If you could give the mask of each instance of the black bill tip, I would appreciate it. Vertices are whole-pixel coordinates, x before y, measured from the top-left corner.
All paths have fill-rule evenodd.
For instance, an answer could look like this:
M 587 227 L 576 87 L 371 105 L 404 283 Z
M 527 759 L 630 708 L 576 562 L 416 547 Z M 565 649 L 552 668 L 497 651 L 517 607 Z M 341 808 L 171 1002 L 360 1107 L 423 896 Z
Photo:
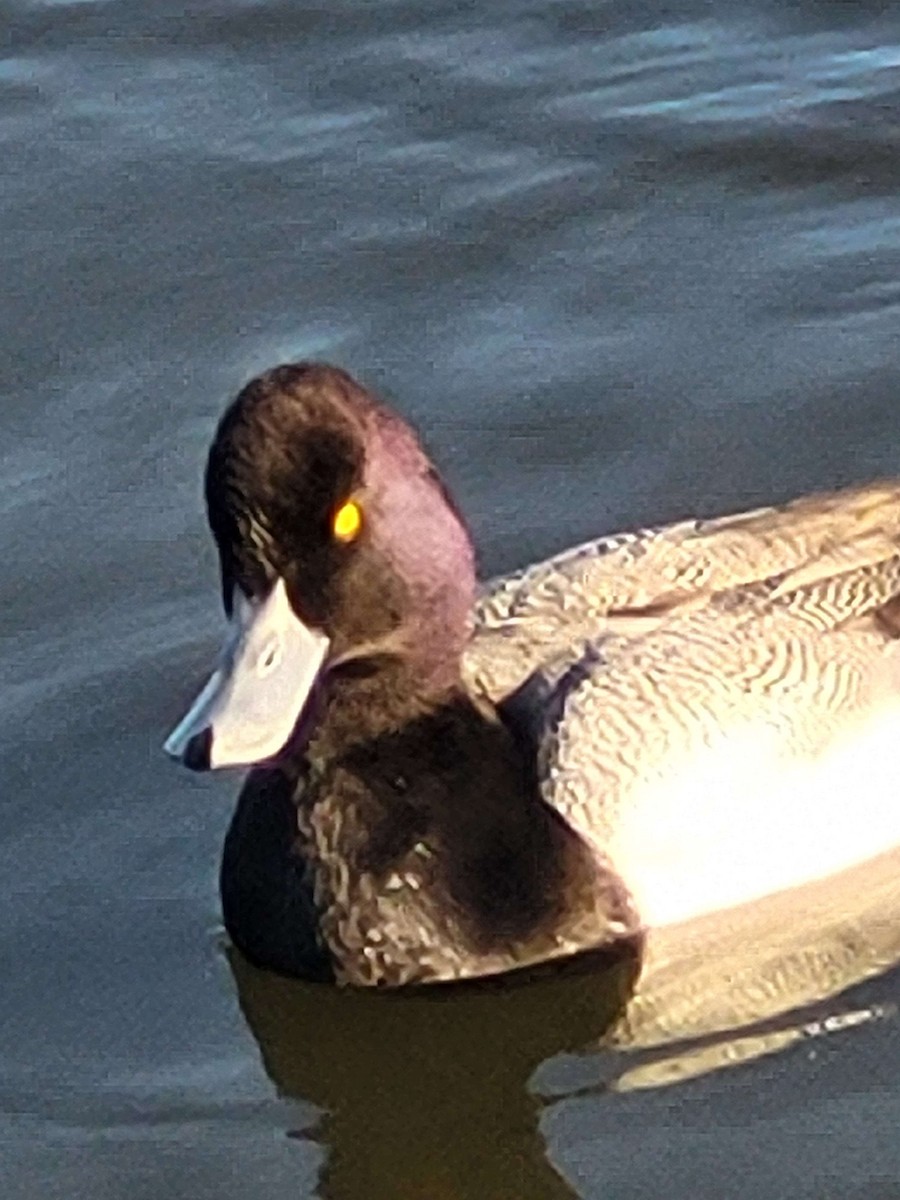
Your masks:
M 209 770 L 212 744 L 212 731 L 211 727 L 207 727 L 188 741 L 181 758 L 185 766 L 191 770 L 200 772 Z

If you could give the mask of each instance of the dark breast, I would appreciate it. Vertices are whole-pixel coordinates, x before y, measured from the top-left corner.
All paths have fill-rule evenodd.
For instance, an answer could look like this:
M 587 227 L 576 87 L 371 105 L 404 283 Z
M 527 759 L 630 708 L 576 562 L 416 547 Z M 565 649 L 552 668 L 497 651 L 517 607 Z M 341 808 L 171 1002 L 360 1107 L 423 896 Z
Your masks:
M 251 962 L 289 975 L 311 979 L 330 980 L 334 977 L 330 958 L 321 940 L 308 865 L 297 851 L 297 811 L 294 793 L 304 784 L 296 769 L 270 769 L 252 771 L 243 789 L 225 841 L 220 876 L 220 885 L 224 922 L 230 938 Z
M 316 875 L 320 926 L 340 979 L 363 984 L 396 984 L 465 978 L 509 970 L 617 940 L 634 924 L 626 891 L 571 828 L 541 800 L 525 758 L 502 724 L 486 718 L 464 696 L 397 729 L 346 747 L 321 765 L 306 792 L 299 816 Z

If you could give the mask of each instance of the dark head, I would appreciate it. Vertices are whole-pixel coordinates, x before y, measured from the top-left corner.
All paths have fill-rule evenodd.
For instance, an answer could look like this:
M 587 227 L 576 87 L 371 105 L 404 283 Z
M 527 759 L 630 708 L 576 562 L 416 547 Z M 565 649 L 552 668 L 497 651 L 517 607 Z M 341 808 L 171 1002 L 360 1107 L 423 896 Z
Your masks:
M 400 659 L 423 691 L 445 689 L 457 681 L 474 598 L 474 564 L 469 536 L 437 473 L 410 427 L 341 370 L 324 365 L 303 363 L 278 367 L 249 382 L 223 416 L 211 447 L 205 478 L 209 520 L 220 553 L 223 600 L 233 628 L 220 666 L 201 698 L 167 743 L 168 750 L 192 765 L 246 764 L 276 755 L 291 734 L 309 691 L 321 673 L 355 660 Z

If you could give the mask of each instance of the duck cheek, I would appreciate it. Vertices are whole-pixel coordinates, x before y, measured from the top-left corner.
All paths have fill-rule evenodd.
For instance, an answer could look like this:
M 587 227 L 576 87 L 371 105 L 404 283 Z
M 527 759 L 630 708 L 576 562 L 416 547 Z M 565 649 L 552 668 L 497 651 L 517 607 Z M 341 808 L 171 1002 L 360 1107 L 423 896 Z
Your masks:
M 277 756 L 289 741 L 330 648 L 329 637 L 303 623 L 292 610 L 283 580 L 278 579 L 264 602 L 255 603 L 238 596 L 231 629 L 218 666 L 192 707 L 165 743 L 166 752 L 192 769 L 212 769 L 229 766 L 249 766 Z
M 372 643 L 393 633 L 408 620 L 410 605 L 410 590 L 405 582 L 380 555 L 370 553 L 358 557 L 348 570 L 344 572 L 332 594 L 329 621 L 336 648 L 339 640 L 344 650 L 351 650 L 356 646 Z

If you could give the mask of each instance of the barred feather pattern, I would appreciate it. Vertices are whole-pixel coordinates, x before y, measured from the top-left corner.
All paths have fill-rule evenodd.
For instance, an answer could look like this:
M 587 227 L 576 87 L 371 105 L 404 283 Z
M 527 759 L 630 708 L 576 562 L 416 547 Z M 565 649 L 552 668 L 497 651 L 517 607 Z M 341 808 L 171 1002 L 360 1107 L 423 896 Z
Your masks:
M 489 588 L 481 600 L 482 627 L 470 650 L 471 683 L 496 697 L 519 685 L 531 669 L 561 679 L 580 637 L 586 665 L 561 704 L 544 704 L 553 719 L 543 728 L 539 764 L 543 795 L 630 883 L 645 921 L 660 925 L 745 899 L 796 881 L 798 869 L 815 878 L 900 842 L 900 807 L 889 784 L 894 774 L 891 750 L 900 736 L 900 631 L 877 617 L 900 593 L 900 486 L 891 483 L 805 499 L 783 507 L 706 522 L 690 522 L 588 545 Z M 834 826 L 850 803 L 861 808 L 846 837 L 835 837 Z M 721 854 L 722 872 L 709 871 L 709 854 Z M 773 862 L 770 876 L 758 868 L 761 854 Z M 704 883 L 684 887 L 693 874 Z

